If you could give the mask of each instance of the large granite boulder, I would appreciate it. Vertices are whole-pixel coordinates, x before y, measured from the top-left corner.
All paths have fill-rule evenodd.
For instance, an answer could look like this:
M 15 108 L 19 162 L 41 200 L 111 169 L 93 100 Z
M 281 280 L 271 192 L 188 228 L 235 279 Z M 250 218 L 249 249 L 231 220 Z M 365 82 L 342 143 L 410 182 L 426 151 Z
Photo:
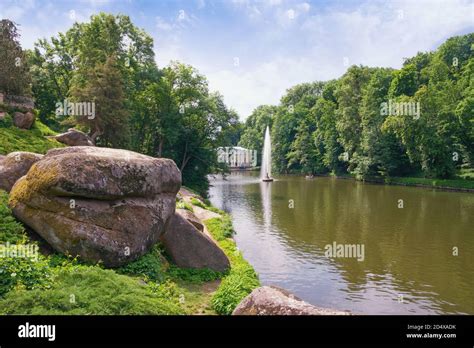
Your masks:
M 32 165 L 41 159 L 43 155 L 27 152 L 13 152 L 5 156 L 0 156 L 0 189 L 4 190 L 9 192 L 17 180 L 26 174 Z
M 57 141 L 67 145 L 70 146 L 94 146 L 94 143 L 90 137 L 86 134 L 78 130 L 72 128 L 67 131 L 67 132 L 54 136 L 49 137 L 57 140 Z
M 206 268 L 219 272 L 223 272 L 230 268 L 230 263 L 227 257 L 217 244 L 206 235 L 200 231 L 184 217 L 178 213 L 175 213 L 169 223 L 165 232 L 160 239 L 167 253 L 175 264 L 180 267 L 185 268 L 203 269 Z
M 181 175 L 173 160 L 153 158 L 130 151 L 95 147 L 70 147 L 50 150 L 43 158 L 32 166 L 27 175 L 17 181 L 10 194 L 10 205 L 15 216 L 38 233 L 57 251 L 80 257 L 89 261 L 102 261 L 106 266 L 113 267 L 120 266 L 144 254 L 158 241 L 175 209 L 175 198 L 181 184 Z
M 30 111 L 24 113 L 20 112 L 14 112 L 13 118 L 13 122 L 16 127 L 23 129 L 30 129 L 35 119 L 35 115 Z
M 235 315 L 349 315 L 349 312 L 340 311 L 329 309 L 316 307 L 302 300 L 285 290 L 274 286 L 264 286 L 253 290 L 248 296 L 244 298 L 241 302 L 235 309 L 232 314 Z

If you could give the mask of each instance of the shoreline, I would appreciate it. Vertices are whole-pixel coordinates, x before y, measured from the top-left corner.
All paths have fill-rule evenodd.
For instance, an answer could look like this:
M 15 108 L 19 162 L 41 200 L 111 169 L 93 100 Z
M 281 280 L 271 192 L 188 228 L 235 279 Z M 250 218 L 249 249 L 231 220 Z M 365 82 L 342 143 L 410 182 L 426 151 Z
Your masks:
M 415 187 L 429 189 L 434 189 L 444 191 L 460 192 L 469 193 L 474 193 L 474 180 L 471 180 L 473 188 L 460 187 L 452 186 L 445 186 L 431 185 L 418 182 L 403 182 L 397 180 L 431 180 L 434 182 L 442 180 L 454 180 L 452 179 L 431 179 L 412 177 L 396 177 L 384 179 L 370 178 L 362 179 L 358 179 L 353 176 L 347 175 L 319 174 L 313 174 L 314 178 L 319 177 L 326 177 L 347 180 L 353 180 L 359 182 L 372 184 L 385 185 L 390 185 L 410 187 Z M 297 173 L 280 173 L 276 175 L 289 175 L 294 176 L 305 177 L 305 174 Z M 232 173 L 257 171 L 255 170 L 231 170 Z M 465 179 L 457 179 L 461 180 L 470 181 Z M 213 175 L 219 175 L 217 174 L 210 174 Z M 307 179 L 311 181 L 311 178 Z
M 348 176 L 322 175 L 317 175 L 323 177 L 333 177 L 339 179 L 352 180 L 364 183 L 374 184 L 381 185 L 389 185 L 411 187 L 415 187 L 429 189 L 434 189 L 444 191 L 459 192 L 470 193 L 474 193 L 474 188 L 467 188 L 451 186 L 443 186 L 431 185 L 420 183 L 413 182 L 413 183 L 397 181 L 397 180 L 402 179 L 419 179 L 412 177 L 398 177 L 387 179 L 390 181 L 386 181 L 383 179 L 376 179 L 372 178 L 364 179 L 358 179 L 354 177 Z M 433 181 L 437 181 L 434 178 Z
M 230 215 L 206 203 L 202 196 L 194 194 L 188 200 L 181 196 L 177 200 L 177 208 L 190 209 L 200 216 L 199 222 L 203 224 L 204 232 L 217 244 L 230 260 L 230 268 L 223 273 L 206 269 L 181 268 L 172 263 L 165 255 L 160 243 L 155 244 L 146 254 L 118 268 L 103 267 L 100 263 L 88 263 L 57 252 L 50 254 L 36 253 L 37 259 L 23 257 L 20 262 L 8 257 L 0 258 L 0 268 L 7 267 L 9 273 L 15 274 L 15 281 L 22 286 L 16 287 L 11 284 L 0 284 L 0 315 L 49 315 L 53 314 L 68 315 L 82 314 L 97 315 L 230 315 L 242 300 L 261 284 L 252 265 L 246 260 L 238 249 L 232 236 L 234 232 Z M 7 204 L 9 196 L 7 192 L 0 190 L 0 228 L 0 243 L 15 247 L 17 243 L 23 247 L 36 246 L 41 242 L 33 240 L 25 225 L 15 219 Z M 126 296 L 130 302 L 125 312 L 119 309 L 120 296 Z M 67 301 L 70 292 L 83 300 L 79 303 Z M 22 271 L 26 267 L 30 267 L 32 276 L 25 277 Z M 112 300 L 108 296 L 111 292 L 118 295 Z M 88 284 L 94 284 L 94 289 L 91 294 Z M 97 306 L 99 302 L 108 303 L 104 306 Z M 180 193 L 190 189 L 183 187 Z M 82 278 L 78 283 L 77 277 Z

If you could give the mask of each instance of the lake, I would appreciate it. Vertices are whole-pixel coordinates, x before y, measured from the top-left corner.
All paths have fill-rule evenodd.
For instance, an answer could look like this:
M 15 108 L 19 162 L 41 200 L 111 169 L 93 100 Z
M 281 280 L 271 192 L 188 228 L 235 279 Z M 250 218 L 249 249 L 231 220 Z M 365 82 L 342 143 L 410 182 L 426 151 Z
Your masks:
M 304 300 L 317 306 L 345 310 L 361 314 L 474 314 L 474 194 L 470 193 L 439 191 L 421 188 L 370 184 L 355 181 L 325 177 L 309 179 L 299 176 L 277 176 L 273 183 L 260 183 L 257 172 L 234 172 L 224 180 L 219 176 L 211 179 L 210 200 L 217 207 L 231 213 L 236 232 L 235 239 L 244 256 L 258 272 L 262 284 L 281 286 Z M 326 245 L 363 245 L 364 257 L 332 257 L 326 254 Z

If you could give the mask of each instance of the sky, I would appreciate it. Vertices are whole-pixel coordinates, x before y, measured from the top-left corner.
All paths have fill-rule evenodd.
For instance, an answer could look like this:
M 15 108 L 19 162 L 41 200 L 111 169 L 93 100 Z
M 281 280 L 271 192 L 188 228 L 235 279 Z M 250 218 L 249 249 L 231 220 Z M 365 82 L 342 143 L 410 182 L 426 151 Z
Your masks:
M 79 0 L 72 1 L 39 0 L 0 0 L 0 18 L 9 18 L 20 25 L 21 43 L 24 48 L 31 48 L 39 38 L 49 38 L 69 29 L 75 21 L 84 22 L 94 13 L 102 12 L 128 14 L 134 24 L 153 37 L 157 64 L 162 67 L 175 60 L 192 65 L 208 78 L 210 90 L 221 92 L 227 105 L 237 111 L 243 121 L 258 105 L 267 104 L 276 105 L 287 89 L 299 83 L 338 78 L 353 64 L 371 66 L 401 68 L 404 58 L 413 56 L 420 51 L 434 50 L 449 37 L 474 32 L 474 0 L 410 0 L 388 1 L 325 0 L 321 1 L 299 0 Z

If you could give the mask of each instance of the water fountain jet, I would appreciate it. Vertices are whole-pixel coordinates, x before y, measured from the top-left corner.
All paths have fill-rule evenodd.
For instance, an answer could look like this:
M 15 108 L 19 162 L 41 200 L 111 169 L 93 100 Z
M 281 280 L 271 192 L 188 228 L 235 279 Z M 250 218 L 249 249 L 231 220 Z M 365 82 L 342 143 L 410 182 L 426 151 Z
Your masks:
M 271 176 L 271 144 L 270 131 L 268 125 L 266 128 L 264 142 L 262 161 L 260 177 L 263 182 L 271 182 L 274 180 Z

